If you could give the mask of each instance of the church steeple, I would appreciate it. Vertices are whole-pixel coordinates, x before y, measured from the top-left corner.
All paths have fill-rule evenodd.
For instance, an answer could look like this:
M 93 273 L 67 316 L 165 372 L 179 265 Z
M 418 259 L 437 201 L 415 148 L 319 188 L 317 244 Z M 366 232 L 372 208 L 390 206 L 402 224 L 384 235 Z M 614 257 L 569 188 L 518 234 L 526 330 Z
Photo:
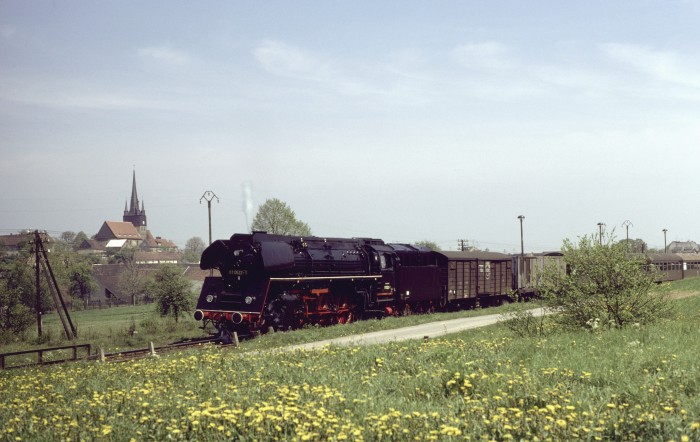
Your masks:
M 137 214 L 140 212 L 139 203 L 137 193 L 136 185 L 135 170 L 133 172 L 132 188 L 130 206 L 130 212 Z
M 127 211 L 127 204 L 125 204 L 125 209 L 123 219 L 124 222 L 131 222 L 142 234 L 143 237 L 146 232 L 146 214 L 143 207 L 143 203 L 139 204 L 136 185 L 135 170 L 133 171 L 132 186 L 130 204 Z

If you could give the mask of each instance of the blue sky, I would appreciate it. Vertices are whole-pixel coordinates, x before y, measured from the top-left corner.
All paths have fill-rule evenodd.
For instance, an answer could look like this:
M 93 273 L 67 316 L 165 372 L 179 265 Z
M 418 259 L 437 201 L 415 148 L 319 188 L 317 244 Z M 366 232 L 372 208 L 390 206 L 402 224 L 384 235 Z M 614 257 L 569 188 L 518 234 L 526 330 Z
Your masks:
M 254 206 L 274 197 L 287 202 L 318 236 L 369 236 L 403 242 L 429 239 L 450 250 L 461 238 L 493 251 L 518 251 L 521 243 L 517 215 L 524 214 L 525 248 L 529 251 L 556 250 L 563 240 L 597 232 L 598 221 L 624 238 L 623 221 L 631 220 L 630 236 L 663 247 L 663 228 L 668 229 L 668 240 L 700 240 L 700 207 L 696 202 L 700 149 L 700 1 L 485 2 L 467 1 L 406 2 L 356 1 L 241 2 L 1 1 L 0 6 L 0 181 L 2 208 L 0 234 L 27 228 L 96 233 L 104 220 L 120 220 L 135 167 L 140 198 L 144 201 L 151 232 L 182 245 L 192 236 L 208 237 L 206 205 L 199 202 L 204 191 L 213 190 L 221 201 L 212 208 L 213 237 L 224 238 L 247 229 L 242 183 L 250 184 Z

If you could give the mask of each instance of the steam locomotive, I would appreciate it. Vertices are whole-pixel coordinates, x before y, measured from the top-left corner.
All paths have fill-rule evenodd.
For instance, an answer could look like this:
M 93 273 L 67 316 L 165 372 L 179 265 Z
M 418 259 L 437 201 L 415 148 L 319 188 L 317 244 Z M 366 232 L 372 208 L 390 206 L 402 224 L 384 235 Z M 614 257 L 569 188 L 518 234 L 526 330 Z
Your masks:
M 218 269 L 220 276 L 206 277 L 194 314 L 195 319 L 214 326 L 224 341 L 229 341 L 235 331 L 240 336 L 271 330 L 284 330 L 298 328 L 308 324 L 328 325 L 345 323 L 362 319 L 444 309 L 468 308 L 477 304 L 488 305 L 504 303 L 523 281 L 516 268 L 525 269 L 525 265 L 510 255 L 487 252 L 437 252 L 426 248 L 403 244 L 388 244 L 379 239 L 363 238 L 304 238 L 255 232 L 251 234 L 234 234 L 230 239 L 214 241 L 202 254 L 200 264 L 202 270 Z

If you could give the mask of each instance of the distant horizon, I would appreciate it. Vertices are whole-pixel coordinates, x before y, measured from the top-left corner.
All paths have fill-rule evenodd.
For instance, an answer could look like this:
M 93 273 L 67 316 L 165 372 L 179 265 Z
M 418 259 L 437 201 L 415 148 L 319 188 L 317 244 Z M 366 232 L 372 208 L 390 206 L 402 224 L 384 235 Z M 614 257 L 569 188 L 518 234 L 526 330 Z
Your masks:
M 53 237 L 61 236 L 63 233 L 70 232 L 77 234 L 81 232 L 85 234 L 91 240 L 99 231 L 98 227 L 97 232 L 91 234 L 82 230 L 71 230 L 55 231 L 43 229 L 17 229 L 13 231 L 10 229 L 0 229 L 0 236 L 25 235 L 31 234 L 37 231 L 48 234 Z M 497 250 L 479 247 L 470 242 L 465 242 L 465 246 L 474 247 L 478 250 L 510 254 L 520 254 L 519 250 L 515 251 Z M 646 246 L 648 250 L 656 251 L 660 251 L 664 249 L 664 245 L 657 246 L 649 245 L 649 243 L 641 238 L 634 238 L 630 237 L 628 241 L 632 242 L 642 240 Z M 186 241 L 196 237 L 202 239 L 206 247 L 209 236 L 203 237 L 197 235 L 193 235 L 186 240 L 182 245 L 176 243 L 178 250 L 184 250 Z M 428 239 L 423 239 L 407 242 L 388 241 L 376 236 L 367 236 L 370 238 L 382 239 L 386 243 L 404 243 L 413 244 L 424 241 L 436 242 Z M 699 245 L 697 241 L 690 239 L 683 241 L 675 240 L 667 243 L 666 247 L 670 249 L 673 244 L 693 243 Z M 544 250 L 531 250 L 525 249 L 525 253 L 537 253 L 557 251 L 561 250 L 561 246 L 557 248 Z M 233 232 L 228 236 L 220 238 L 213 238 L 212 240 L 228 239 L 235 234 L 253 233 L 249 231 L 247 232 Z M 439 248 L 445 251 L 459 251 L 459 241 L 454 241 L 457 245 L 452 248 Z M 149 227 L 148 229 L 155 238 L 158 239 L 170 240 L 170 239 L 153 233 Z M 339 236 L 333 235 L 319 236 L 314 234 L 312 236 L 324 238 L 340 238 Z M 626 238 L 615 237 L 613 241 L 618 242 L 626 241 Z M 102 222 L 126 222 L 124 221 L 106 220 Z M 589 234 L 588 237 L 599 238 L 594 234 Z M 574 241 L 577 238 L 567 238 Z M 362 238 L 360 237 L 351 237 L 354 238 Z

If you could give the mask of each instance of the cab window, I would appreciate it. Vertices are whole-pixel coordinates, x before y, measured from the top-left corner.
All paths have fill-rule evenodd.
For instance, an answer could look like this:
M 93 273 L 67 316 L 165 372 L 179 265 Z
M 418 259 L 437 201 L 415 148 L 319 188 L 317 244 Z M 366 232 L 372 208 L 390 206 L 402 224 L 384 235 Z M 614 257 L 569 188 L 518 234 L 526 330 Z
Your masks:
M 393 267 L 393 257 L 389 254 L 381 254 L 380 256 L 380 260 L 381 268 L 384 269 L 389 269 Z

